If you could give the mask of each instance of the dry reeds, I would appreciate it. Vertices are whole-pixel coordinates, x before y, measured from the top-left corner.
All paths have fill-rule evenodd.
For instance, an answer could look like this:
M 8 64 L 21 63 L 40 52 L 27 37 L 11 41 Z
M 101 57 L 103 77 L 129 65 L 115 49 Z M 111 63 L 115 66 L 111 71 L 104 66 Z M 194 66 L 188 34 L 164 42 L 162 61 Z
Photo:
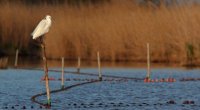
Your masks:
M 0 69 L 6 69 L 8 66 L 8 57 L 2 57 L 4 58 L 0 58 Z
M 50 32 L 46 35 L 47 49 L 47 56 L 50 58 L 59 58 L 63 56 L 67 59 L 76 59 L 78 55 L 83 59 L 95 60 L 96 58 L 95 52 L 99 51 L 101 52 L 102 60 L 117 61 L 146 61 L 146 44 L 148 41 L 151 45 L 151 57 L 153 62 L 185 62 L 187 59 L 187 43 L 193 45 L 194 49 L 193 48 L 194 53 L 193 57 L 198 61 L 200 57 L 200 12 L 199 14 L 200 6 L 196 5 L 188 6 L 174 6 L 168 7 L 164 6 L 156 7 L 142 7 L 129 0 L 114 0 L 109 3 L 102 5 L 90 5 L 77 7 L 73 7 L 68 5 L 54 6 L 47 5 L 31 6 L 27 6 L 23 4 L 9 4 L 0 6 L 1 7 L 0 14 L 0 26 L 1 38 L 0 43 L 6 50 L 6 45 L 12 45 L 8 48 L 14 48 L 18 47 L 22 48 L 26 51 L 31 52 L 30 48 L 32 48 L 30 34 L 39 21 L 47 14 L 52 15 L 53 23 Z

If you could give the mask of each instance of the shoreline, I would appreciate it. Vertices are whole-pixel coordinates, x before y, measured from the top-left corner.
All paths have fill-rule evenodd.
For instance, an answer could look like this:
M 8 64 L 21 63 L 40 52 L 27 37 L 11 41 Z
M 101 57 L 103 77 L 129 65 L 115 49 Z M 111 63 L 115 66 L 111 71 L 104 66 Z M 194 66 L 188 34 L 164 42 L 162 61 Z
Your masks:
M 146 68 L 146 64 L 147 65 L 145 60 L 141 61 L 125 60 L 127 61 L 115 61 L 101 60 L 102 66 L 104 68 L 110 67 L 111 68 Z M 199 68 L 200 66 L 198 63 L 189 65 L 189 64 L 177 62 L 157 62 L 151 61 L 151 68 L 184 68 L 188 69 Z M 42 63 L 42 58 L 36 57 L 24 56 L 20 56 L 19 59 L 18 63 L 19 67 L 41 67 Z M 81 59 L 81 68 L 93 67 L 97 67 L 97 60 L 89 60 Z M 59 59 L 47 59 L 48 61 L 48 66 L 51 67 L 61 67 L 61 58 Z M 78 59 L 65 59 L 65 67 L 72 67 L 76 68 L 78 63 Z M 9 56 L 8 59 L 8 67 L 14 67 L 15 56 Z

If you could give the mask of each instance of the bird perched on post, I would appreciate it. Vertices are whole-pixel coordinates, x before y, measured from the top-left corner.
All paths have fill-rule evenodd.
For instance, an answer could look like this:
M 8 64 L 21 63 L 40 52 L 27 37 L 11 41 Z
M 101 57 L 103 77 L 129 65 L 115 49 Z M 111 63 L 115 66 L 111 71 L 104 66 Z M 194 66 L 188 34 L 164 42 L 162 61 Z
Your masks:
M 31 35 L 32 35 L 33 39 L 36 40 L 39 38 L 41 42 L 40 41 L 41 47 L 43 50 L 43 57 L 42 55 L 44 64 L 45 80 L 46 86 L 47 98 L 47 102 L 46 106 L 49 107 L 51 106 L 51 102 L 50 91 L 49 85 L 48 70 L 47 61 L 45 47 L 45 42 L 43 42 L 43 38 L 44 34 L 48 33 L 49 31 L 50 26 L 51 28 L 51 16 L 47 15 L 37 26 Z
M 51 16 L 50 15 L 46 15 L 46 17 L 41 21 L 40 22 L 35 29 L 32 34 L 31 34 L 34 40 L 40 37 L 41 36 L 42 36 L 47 33 L 49 32 L 49 28 L 51 27 L 51 22 L 52 24 L 51 20 Z

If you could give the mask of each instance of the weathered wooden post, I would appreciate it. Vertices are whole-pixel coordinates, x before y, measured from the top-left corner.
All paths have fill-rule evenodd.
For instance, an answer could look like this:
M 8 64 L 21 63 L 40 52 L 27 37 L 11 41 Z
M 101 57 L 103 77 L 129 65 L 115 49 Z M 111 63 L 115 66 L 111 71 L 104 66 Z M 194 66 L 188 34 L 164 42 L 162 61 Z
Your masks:
M 19 49 L 16 50 L 15 62 L 14 67 L 17 68 L 18 64 L 18 59 Z
M 49 84 L 48 71 L 47 61 L 45 47 L 45 42 L 43 41 L 43 37 L 45 36 L 41 37 L 40 36 L 42 50 L 43 52 L 42 51 L 43 55 L 43 59 L 44 67 L 45 77 L 45 81 L 47 96 L 47 106 L 49 106 L 50 108 L 51 104 L 51 100 L 50 91 Z
M 99 51 L 98 50 L 97 55 L 98 67 L 99 79 L 99 81 L 102 81 L 102 74 L 101 69 L 100 56 Z
M 147 43 L 147 74 L 146 78 L 149 79 L 150 79 L 150 72 L 151 74 L 150 65 L 150 52 L 149 43 Z
M 80 57 L 78 57 L 78 62 L 77 69 L 77 73 L 80 73 L 80 69 L 81 61 Z
M 64 57 L 60 58 L 62 59 L 62 69 L 61 82 L 61 88 L 64 89 Z
M 40 21 L 36 28 L 34 30 L 31 34 L 32 38 L 35 40 L 39 39 L 40 41 L 41 47 L 43 52 L 42 53 L 43 61 L 44 65 L 45 79 L 46 88 L 47 98 L 47 102 L 46 107 L 51 107 L 51 101 L 50 92 L 49 83 L 48 72 L 47 61 L 45 47 L 45 42 L 43 40 L 44 35 L 49 32 L 49 28 L 50 28 L 52 23 L 51 18 L 51 16 L 50 15 L 46 15 L 46 17 Z

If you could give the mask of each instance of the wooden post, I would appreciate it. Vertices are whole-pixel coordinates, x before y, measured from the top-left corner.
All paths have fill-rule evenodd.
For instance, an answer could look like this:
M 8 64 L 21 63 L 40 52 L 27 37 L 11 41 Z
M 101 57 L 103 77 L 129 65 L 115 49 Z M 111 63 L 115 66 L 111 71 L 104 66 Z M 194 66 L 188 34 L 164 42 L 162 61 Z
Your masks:
M 60 58 L 62 59 L 62 69 L 61 82 L 61 88 L 64 89 L 64 57 Z
M 50 107 L 51 106 L 51 102 L 50 91 L 49 84 L 48 71 L 47 61 L 46 56 L 45 47 L 45 43 L 42 38 L 45 36 L 41 36 L 40 38 L 41 42 L 41 45 L 43 52 L 42 51 L 43 57 L 44 68 L 45 76 L 45 81 L 47 96 L 47 106 Z
M 14 67 L 17 67 L 18 65 L 18 59 L 19 49 L 16 50 L 15 62 Z
M 80 69 L 81 61 L 80 57 L 78 57 L 78 62 L 77 69 L 77 73 L 80 73 Z
M 151 73 L 150 68 L 150 52 L 149 43 L 147 43 L 147 74 L 146 78 L 150 79 L 150 71 Z
M 100 57 L 99 50 L 97 53 L 98 66 L 99 77 L 99 81 L 102 81 L 102 74 L 101 70 Z

